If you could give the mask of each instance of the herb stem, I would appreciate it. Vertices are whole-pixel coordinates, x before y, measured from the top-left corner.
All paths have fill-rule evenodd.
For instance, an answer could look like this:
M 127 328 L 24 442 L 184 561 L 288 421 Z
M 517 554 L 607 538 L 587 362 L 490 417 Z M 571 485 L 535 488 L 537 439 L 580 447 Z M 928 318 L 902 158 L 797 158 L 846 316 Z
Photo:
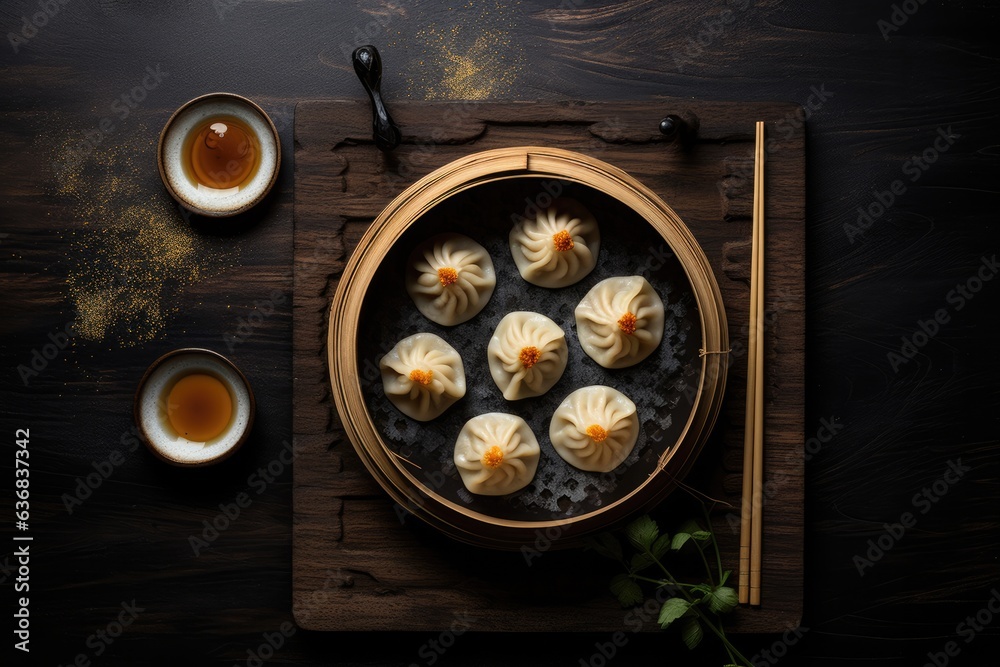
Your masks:
M 653 555 L 653 559 L 663 572 L 667 578 L 669 584 L 677 587 L 688 602 L 694 602 L 693 598 L 679 583 L 670 573 L 660 561 Z
M 736 663 L 736 659 L 733 653 L 735 649 L 731 644 L 728 639 L 725 633 L 725 629 L 720 622 L 719 628 L 723 642 L 723 644 L 732 663 Z M 745 660 L 742 655 L 740 657 Z M 738 651 L 735 652 L 739 653 Z
M 731 651 L 742 660 L 747 667 L 753 667 L 752 663 L 744 656 L 731 644 L 721 628 L 716 626 L 708 616 L 702 611 L 698 605 L 694 604 L 695 600 L 684 588 L 670 573 L 655 555 L 650 552 L 650 555 L 666 576 L 670 584 L 677 587 L 680 592 L 689 603 L 692 603 L 690 607 L 710 630 L 720 638 L 726 648 L 727 652 Z M 712 538 L 715 541 L 714 532 Z
M 734 654 L 748 667 L 753 667 L 753 664 L 734 646 L 731 643 L 721 627 L 717 627 L 700 608 L 694 607 L 695 611 L 707 627 L 715 634 L 719 637 L 731 658 Z
M 685 584 L 683 583 L 666 581 L 643 576 L 641 575 L 634 574 L 629 575 L 634 579 L 656 584 L 661 587 L 673 585 L 682 588 L 686 587 L 689 588 L 693 588 L 697 586 L 693 584 Z
M 720 551 L 711 522 L 710 514 L 704 503 L 701 503 L 702 511 L 706 520 L 708 529 L 712 534 L 712 543 L 714 547 L 718 569 L 719 582 L 721 582 L 724 576 L 721 560 L 721 556 Z
M 732 609 L 729 599 L 733 594 L 732 589 L 727 589 L 727 599 L 713 597 L 706 600 L 707 595 L 715 596 L 731 572 L 723 571 L 720 548 L 712 527 L 711 516 L 703 501 L 700 506 L 708 529 L 707 533 L 714 551 L 718 575 L 717 580 L 701 542 L 704 538 L 699 535 L 699 539 L 687 536 L 695 542 L 709 582 L 695 585 L 681 583 L 673 576 L 659 556 L 653 553 L 652 545 L 658 529 L 647 515 L 628 536 L 639 553 L 635 556 L 643 555 L 649 559 L 649 564 L 633 556 L 632 562 L 645 563 L 636 570 L 643 570 L 654 562 L 665 578 L 655 578 L 655 572 L 648 576 L 638 574 L 626 561 L 621 551 L 620 541 L 613 537 L 598 542 L 596 547 L 602 554 L 620 562 L 626 570 L 626 574 L 634 583 L 639 581 L 654 584 L 659 588 L 667 588 L 672 599 L 684 599 L 688 605 L 685 615 L 693 618 L 699 626 L 706 626 L 722 643 L 731 664 L 738 664 L 744 667 L 754 667 L 753 663 L 742 654 L 730 641 L 723 626 L 722 615 Z M 720 611 L 716 612 L 704 609 L 706 605 L 716 604 Z M 696 527 L 691 533 L 699 529 L 696 521 L 692 521 Z
M 729 657 L 730 662 L 734 664 L 736 663 L 736 659 L 733 653 L 728 644 L 728 642 L 724 642 L 723 645 Z
M 701 545 L 696 542 L 695 545 L 703 562 L 709 581 L 713 589 L 716 587 L 715 577 L 713 576 L 712 570 L 704 553 L 704 550 Z M 713 542 L 714 540 L 714 533 L 713 535 Z M 721 573 L 720 575 L 720 581 L 721 579 Z

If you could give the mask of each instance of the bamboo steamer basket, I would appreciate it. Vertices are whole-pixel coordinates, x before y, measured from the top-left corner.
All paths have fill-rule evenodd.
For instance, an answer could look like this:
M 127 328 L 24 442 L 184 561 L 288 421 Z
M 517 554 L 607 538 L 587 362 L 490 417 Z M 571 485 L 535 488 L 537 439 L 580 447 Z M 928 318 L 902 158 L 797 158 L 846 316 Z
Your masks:
M 701 449 L 717 417 L 724 392 L 729 345 L 726 319 L 719 288 L 706 256 L 685 223 L 660 197 L 622 170 L 592 157 L 561 149 L 529 146 L 498 149 L 472 154 L 444 166 L 420 179 L 395 198 L 370 226 L 347 263 L 330 308 L 327 351 L 333 399 L 347 435 L 368 471 L 399 505 L 455 539 L 485 547 L 516 550 L 535 545 L 541 535 L 556 547 L 577 546 L 584 537 L 609 528 L 663 500 L 687 473 Z M 689 390 L 690 408 L 682 411 L 676 441 L 667 443 L 646 475 L 608 502 L 577 515 L 535 520 L 505 516 L 502 511 L 483 511 L 428 484 L 426 471 L 395 450 L 370 410 L 358 351 L 365 335 L 361 325 L 364 303 L 388 256 L 410 228 L 441 203 L 473 188 L 512 179 L 551 179 L 584 186 L 626 205 L 669 247 L 688 280 L 697 315 L 692 334 L 700 352 L 691 362 L 695 376 Z

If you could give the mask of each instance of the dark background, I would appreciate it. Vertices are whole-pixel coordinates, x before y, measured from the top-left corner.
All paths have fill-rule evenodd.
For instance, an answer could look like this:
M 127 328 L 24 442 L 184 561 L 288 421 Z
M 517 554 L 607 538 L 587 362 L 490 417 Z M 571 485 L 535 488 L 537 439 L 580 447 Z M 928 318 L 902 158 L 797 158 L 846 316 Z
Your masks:
M 291 471 L 286 468 L 258 494 L 247 479 L 274 459 L 290 436 L 290 354 L 292 118 L 297 99 L 362 97 L 345 54 L 369 41 L 383 50 L 387 99 L 647 99 L 660 95 L 725 100 L 787 100 L 806 105 L 818 89 L 828 94 L 808 120 L 808 437 L 831 418 L 844 427 L 807 462 L 805 633 L 781 664 L 834 665 L 852 662 L 921 666 L 953 639 L 961 650 L 952 665 L 996 665 L 1000 618 L 973 636 L 956 636 L 958 623 L 981 610 L 1000 583 L 996 319 L 1000 281 L 984 282 L 971 299 L 952 297 L 996 252 L 998 57 L 994 36 L 1000 11 L 993 2 L 684 2 L 354 3 L 247 1 L 188 2 L 51 0 L 45 24 L 14 48 L 8 35 L 0 46 L 0 169 L 3 362 L 3 489 L 12 489 L 15 428 L 31 429 L 31 655 L 37 664 L 69 664 L 81 653 L 98 664 L 159 664 L 176 655 L 196 664 L 240 664 L 290 618 Z M 217 90 L 241 93 L 261 103 L 280 126 L 285 161 L 275 200 L 238 234 L 193 231 L 166 194 L 155 170 L 156 136 L 172 110 L 193 96 Z M 189 471 L 167 468 L 130 439 L 132 391 L 144 368 L 162 352 L 181 346 L 207 346 L 227 354 L 247 373 L 258 395 L 258 424 L 244 452 L 215 469 Z M 430 635 L 319 635 L 298 631 L 271 657 L 271 663 L 428 665 L 420 650 Z M 460 638 L 437 664 L 580 664 L 607 635 L 506 636 L 475 635 Z M 612 662 L 626 664 L 681 662 L 687 651 L 671 633 L 634 637 Z M 212 545 L 195 556 L 188 540 L 229 501 L 249 488 L 254 501 Z M 907 511 L 918 520 L 863 576 L 852 561 Z M 62 497 L 117 450 L 124 458 L 83 502 L 68 513 Z M 89 638 L 133 600 L 144 611 L 100 656 Z M 970 470 L 924 513 L 913 498 L 959 460 Z M 906 190 L 861 234 L 844 230 L 898 178 Z M 34 2 L 2 2 L 2 33 L 20 33 L 24 17 L 43 10 Z M 77 332 L 26 382 L 20 371 L 73 321 Z M 142 85 L 147 66 L 168 73 L 124 117 L 121 96 Z M 13 609 L 13 542 L 0 548 L 5 611 Z M 776 636 L 737 638 L 747 656 L 772 645 Z M 928 149 L 934 162 L 914 180 L 907 161 Z M 892 364 L 905 338 L 918 344 L 914 358 Z M 942 308 L 945 322 L 929 337 L 917 333 Z M 5 491 L 3 531 L 13 524 L 13 499 Z M 718 665 L 720 653 L 709 647 L 694 658 Z M 233 337 L 256 311 L 261 317 L 238 342 Z M 939 128 L 952 142 L 935 155 Z M 80 150 L 87 136 L 101 138 L 95 149 Z

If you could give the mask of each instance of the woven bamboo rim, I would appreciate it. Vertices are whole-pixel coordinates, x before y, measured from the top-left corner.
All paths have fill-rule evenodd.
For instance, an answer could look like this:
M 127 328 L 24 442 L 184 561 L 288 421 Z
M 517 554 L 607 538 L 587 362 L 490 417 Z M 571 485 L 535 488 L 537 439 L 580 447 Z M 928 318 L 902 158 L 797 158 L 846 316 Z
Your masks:
M 395 501 L 454 538 L 481 546 L 515 550 L 535 543 L 541 534 L 558 546 L 572 546 L 584 536 L 607 528 L 633 513 L 650 507 L 672 491 L 693 463 L 717 418 L 725 385 L 727 354 L 704 354 L 700 356 L 701 373 L 690 416 L 675 445 L 667 448 L 654 472 L 630 494 L 594 512 L 566 519 L 547 521 L 511 521 L 474 512 L 429 490 L 387 446 L 365 407 L 358 364 L 357 347 L 361 309 L 368 287 L 391 247 L 416 220 L 446 198 L 477 185 L 510 178 L 555 178 L 585 184 L 630 206 L 658 232 L 674 252 L 688 276 L 699 311 L 703 351 L 729 350 L 727 324 L 720 291 L 707 257 L 678 215 L 655 193 L 618 168 L 591 157 L 566 150 L 541 147 L 512 147 L 476 153 L 445 165 L 411 185 L 383 210 L 367 231 L 345 267 L 330 309 L 327 353 L 333 397 L 347 435 L 367 469 Z

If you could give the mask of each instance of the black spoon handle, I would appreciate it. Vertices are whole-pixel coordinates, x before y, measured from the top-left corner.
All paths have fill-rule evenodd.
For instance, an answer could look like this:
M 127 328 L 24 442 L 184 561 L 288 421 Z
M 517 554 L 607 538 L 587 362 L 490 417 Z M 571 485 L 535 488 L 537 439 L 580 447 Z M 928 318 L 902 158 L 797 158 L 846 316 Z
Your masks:
M 353 53 L 352 58 L 354 69 L 371 100 L 373 112 L 373 137 L 376 145 L 382 152 L 389 152 L 396 148 L 401 142 L 401 132 L 390 116 L 382 99 L 380 89 L 382 74 L 382 62 L 378 50 L 373 45 L 367 45 L 357 48 Z
M 688 148 L 695 141 L 700 125 L 699 118 L 689 111 L 682 111 L 666 116 L 659 122 L 659 131 L 669 143 Z

